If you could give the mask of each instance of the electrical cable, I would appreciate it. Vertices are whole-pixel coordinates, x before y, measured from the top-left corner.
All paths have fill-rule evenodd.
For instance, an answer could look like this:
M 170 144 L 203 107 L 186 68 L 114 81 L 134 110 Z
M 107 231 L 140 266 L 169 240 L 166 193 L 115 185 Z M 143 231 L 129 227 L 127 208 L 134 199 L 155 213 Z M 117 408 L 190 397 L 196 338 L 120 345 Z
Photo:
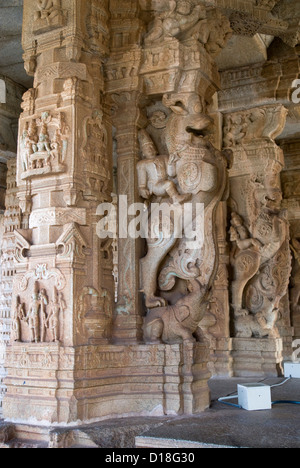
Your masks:
M 221 403 L 232 407 L 235 407 L 239 409 L 243 409 L 242 408 L 240 405 L 227 402 L 228 401 L 217 400 Z
M 225 404 L 232 407 L 236 407 L 240 409 L 243 408 L 240 405 L 234 404 L 233 403 L 229 403 L 228 400 L 230 400 L 238 398 L 238 395 L 233 395 L 231 396 L 223 397 L 218 399 L 218 402 Z
M 271 385 L 271 388 L 273 388 L 281 386 L 288 382 L 290 379 L 291 381 L 291 377 L 289 377 L 282 382 L 278 384 Z
M 298 401 L 281 400 L 279 400 L 277 401 L 273 402 L 272 401 L 272 405 L 281 404 L 289 404 L 300 405 L 300 402 Z

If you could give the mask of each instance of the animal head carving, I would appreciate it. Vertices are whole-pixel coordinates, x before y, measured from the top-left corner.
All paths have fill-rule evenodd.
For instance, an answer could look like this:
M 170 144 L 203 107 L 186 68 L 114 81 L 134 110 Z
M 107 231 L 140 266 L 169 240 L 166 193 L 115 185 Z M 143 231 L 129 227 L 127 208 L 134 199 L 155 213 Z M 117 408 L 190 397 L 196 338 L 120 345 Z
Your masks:
M 201 98 L 195 94 L 173 94 L 171 95 L 164 95 L 163 100 L 163 104 L 172 110 L 172 113 L 168 120 L 166 128 L 166 141 L 170 153 L 173 153 L 178 145 L 181 146 L 187 143 L 192 143 L 193 138 L 203 138 L 209 133 L 208 128 L 214 122 L 208 115 L 204 113 L 205 104 Z

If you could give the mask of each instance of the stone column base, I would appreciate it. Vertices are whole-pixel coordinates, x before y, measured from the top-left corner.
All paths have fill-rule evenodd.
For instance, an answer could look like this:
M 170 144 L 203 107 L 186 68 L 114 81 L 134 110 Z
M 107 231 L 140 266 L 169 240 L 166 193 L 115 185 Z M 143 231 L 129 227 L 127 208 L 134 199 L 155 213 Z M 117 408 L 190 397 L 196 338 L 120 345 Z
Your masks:
M 7 392 L 3 405 L 4 417 L 9 421 L 34 424 L 42 423 L 50 425 L 60 423 L 69 424 L 82 422 L 86 423 L 109 418 L 135 416 L 139 415 L 154 416 L 185 414 L 196 414 L 208 408 L 210 404 L 210 395 L 208 385 L 210 374 L 207 369 L 208 352 L 203 344 L 148 345 L 117 346 L 113 345 L 91 346 L 83 346 L 75 348 L 66 348 L 58 344 L 31 344 L 17 343 L 8 347 L 6 364 L 8 375 L 6 379 Z
M 282 375 L 283 349 L 283 339 L 272 339 L 234 338 L 232 346 L 233 370 L 234 377 L 277 377 Z

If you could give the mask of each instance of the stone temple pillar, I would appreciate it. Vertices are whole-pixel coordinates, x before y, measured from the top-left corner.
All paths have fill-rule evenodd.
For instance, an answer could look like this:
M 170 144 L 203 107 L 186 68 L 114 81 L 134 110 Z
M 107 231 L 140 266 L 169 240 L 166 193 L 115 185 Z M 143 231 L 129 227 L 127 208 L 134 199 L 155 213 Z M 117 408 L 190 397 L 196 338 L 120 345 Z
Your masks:
M 13 292 L 15 299 L 12 310 L 13 322 L 13 333 L 6 360 L 8 390 L 4 405 L 4 417 L 26 420 L 31 418 L 51 422 L 66 422 L 92 418 L 93 414 L 88 414 L 86 398 L 93 400 L 93 388 L 88 383 L 88 361 L 100 358 L 94 348 L 107 344 L 111 334 L 113 294 L 113 277 L 106 272 L 113 260 L 106 255 L 96 232 L 98 204 L 109 201 L 112 190 L 111 127 L 103 105 L 104 81 L 102 64 L 108 53 L 109 40 L 108 29 L 108 7 L 106 1 L 65 0 L 54 2 L 51 7 L 39 5 L 33 8 L 32 0 L 24 1 L 23 47 L 26 71 L 34 77 L 34 87 L 23 95 L 23 112 L 20 119 L 17 170 L 18 195 L 23 216 L 27 220 L 25 229 L 19 231 Z
M 208 109 L 221 83 L 214 58 L 226 43 L 231 31 L 228 19 L 216 10 L 186 3 L 168 12 L 169 2 L 97 0 L 58 0 L 32 8 L 32 0 L 24 0 L 23 46 L 26 70 L 34 76 L 34 86 L 23 96 L 23 112 L 20 119 L 17 170 L 18 195 L 23 218 L 23 229 L 19 231 L 13 292 L 15 299 L 12 310 L 14 332 L 7 353 L 7 392 L 4 402 L 4 414 L 7 419 L 51 424 L 93 420 L 108 417 L 131 415 L 194 414 L 209 407 L 208 370 L 209 351 L 206 345 L 194 339 L 199 323 L 207 309 L 210 290 L 217 273 L 219 256 L 216 227 L 216 212 L 226 193 L 229 152 L 224 154 L 213 146 L 208 127 L 212 124 Z M 118 174 L 119 213 L 123 205 L 121 196 L 127 196 L 128 205 L 139 200 L 141 211 L 153 201 L 173 202 L 177 214 L 187 199 L 194 208 L 198 203 L 205 208 L 201 224 L 205 232 L 204 247 L 189 248 L 187 232 L 168 241 L 160 224 L 152 226 L 158 239 L 144 240 L 121 236 L 119 227 L 118 303 L 114 311 L 114 285 L 112 273 L 112 243 L 99 238 L 99 204 L 111 202 L 114 137 Z M 144 158 L 146 151 L 151 165 L 150 186 Z M 154 187 L 158 170 L 160 187 Z M 177 234 L 182 234 L 172 217 Z
M 4 85 L 2 96 L 4 98 L 0 106 L 0 210 L 1 214 L 0 243 L 1 248 L 0 267 L 0 415 L 2 415 L 2 402 L 6 389 L 4 382 L 6 374 L 5 364 L 6 348 L 10 341 L 11 329 L 11 309 L 13 300 L 13 280 L 15 272 L 15 257 L 17 241 L 17 235 L 15 231 L 21 228 L 21 213 L 17 197 L 16 176 L 17 125 L 21 109 L 20 107 L 21 97 L 24 90 L 22 86 L 16 84 L 5 77 L 3 81 Z
M 224 147 L 233 150 L 234 162 L 230 174 L 230 194 L 229 205 L 231 214 L 230 233 L 231 248 L 230 299 L 232 313 L 233 359 L 233 371 L 235 376 L 277 375 L 281 373 L 285 346 L 291 349 L 292 331 L 290 321 L 285 319 L 289 314 L 289 305 L 284 301 L 288 287 L 291 270 L 291 258 L 289 246 L 289 226 L 287 213 L 282 203 L 283 196 L 280 176 L 285 163 L 282 149 L 274 141 L 283 131 L 288 110 L 281 104 L 276 103 L 276 93 L 280 86 L 280 66 L 268 63 L 263 66 L 260 64 L 240 70 L 230 70 L 223 73 L 223 89 L 220 95 L 220 104 L 224 111 Z M 244 91 L 242 96 L 237 92 L 238 88 Z

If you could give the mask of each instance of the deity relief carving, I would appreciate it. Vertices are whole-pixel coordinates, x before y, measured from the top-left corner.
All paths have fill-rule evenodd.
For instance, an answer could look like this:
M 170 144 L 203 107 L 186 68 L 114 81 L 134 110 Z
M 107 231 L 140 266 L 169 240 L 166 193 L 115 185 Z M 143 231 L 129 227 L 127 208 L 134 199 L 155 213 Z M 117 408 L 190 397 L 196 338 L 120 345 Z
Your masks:
M 249 110 L 231 114 L 225 116 L 224 137 L 224 146 L 227 148 L 235 149 L 240 145 L 251 143 L 255 139 L 261 138 L 267 141 L 276 138 L 283 130 L 285 122 L 285 118 L 287 111 L 281 106 L 271 106 L 263 108 L 254 108 Z
M 12 310 L 12 326 L 11 337 L 12 341 L 16 342 L 20 342 L 21 340 L 21 324 L 25 319 L 26 314 L 25 313 L 25 305 L 20 302 L 20 297 L 16 295 L 15 304 Z
M 64 25 L 65 19 L 63 12 L 61 8 L 61 0 L 36 0 L 36 10 L 34 14 L 34 33 L 38 34 L 54 28 L 60 27 Z
M 45 111 L 40 118 L 30 120 L 26 125 L 21 137 L 20 147 L 21 173 L 21 179 L 25 180 L 35 177 L 64 172 L 66 169 L 65 161 L 67 152 L 68 142 L 67 136 L 68 132 L 68 128 L 65 122 L 64 114 L 60 113 L 55 117 Z
M 40 288 L 39 284 L 36 280 L 33 285 L 33 289 L 30 300 L 29 305 L 22 303 L 19 296 L 17 296 L 15 305 L 13 309 L 12 322 L 12 341 L 19 342 L 25 342 L 30 341 L 33 343 L 59 342 L 60 324 L 60 317 L 66 309 L 66 304 L 64 300 L 63 294 L 54 287 L 52 292 L 54 300 L 50 300 L 46 288 Z
M 188 197 L 184 195 L 180 195 L 177 190 L 175 183 L 171 179 L 176 177 L 176 169 L 174 161 L 174 158 L 170 158 L 166 155 L 158 156 L 157 151 L 153 142 L 145 130 L 141 130 L 139 134 L 139 139 L 144 160 L 140 161 L 137 165 L 139 192 L 141 197 L 146 200 L 150 199 L 152 195 L 159 196 L 169 196 L 174 204 L 179 204 L 185 201 Z
M 159 127 L 165 126 L 164 139 L 168 154 L 159 157 L 153 143 L 144 131 L 140 140 L 142 154 L 149 149 L 149 160 L 139 162 L 137 169 L 139 178 L 140 194 L 150 204 L 148 224 L 149 232 L 155 233 L 155 237 L 147 235 L 147 254 L 140 262 L 141 288 L 145 296 L 145 302 L 148 312 L 144 327 L 144 340 L 154 342 L 161 341 L 169 343 L 194 340 L 193 336 L 206 310 L 206 302 L 217 267 L 217 249 L 214 228 L 216 206 L 223 196 L 227 183 L 227 167 L 228 161 L 225 155 L 215 149 L 206 137 L 207 130 L 212 121 L 203 111 L 203 104 L 196 94 L 164 96 L 163 102 L 172 111 L 167 120 L 159 119 Z M 202 242 L 191 245 L 187 225 L 183 226 L 181 221 L 187 202 L 193 209 L 193 222 L 200 222 L 204 232 Z M 163 203 L 172 207 L 172 214 L 164 219 L 159 217 L 159 203 Z M 195 215 L 197 206 L 204 207 L 200 217 Z M 150 119 L 157 126 L 157 111 L 155 118 Z M 166 227 L 170 227 L 172 232 L 168 233 Z
M 149 30 L 145 37 L 145 46 L 154 46 L 158 44 L 162 44 L 169 39 L 176 38 L 183 40 L 193 38 L 199 41 L 211 55 L 215 56 L 223 49 L 232 33 L 229 20 L 217 10 L 212 10 L 208 12 L 205 7 L 195 0 L 166 0 L 159 2 L 155 2 L 150 8 L 144 0 L 140 0 L 141 7 L 147 10 L 151 9 L 154 13 L 154 19 L 150 25 Z
M 206 18 L 206 13 L 205 8 L 201 5 L 195 5 L 188 1 L 180 1 L 171 0 L 167 2 L 163 2 L 159 9 L 159 13 L 156 17 L 152 26 L 145 38 L 145 45 L 152 45 L 158 42 L 162 42 L 167 38 L 175 37 L 188 31 L 202 19 Z

